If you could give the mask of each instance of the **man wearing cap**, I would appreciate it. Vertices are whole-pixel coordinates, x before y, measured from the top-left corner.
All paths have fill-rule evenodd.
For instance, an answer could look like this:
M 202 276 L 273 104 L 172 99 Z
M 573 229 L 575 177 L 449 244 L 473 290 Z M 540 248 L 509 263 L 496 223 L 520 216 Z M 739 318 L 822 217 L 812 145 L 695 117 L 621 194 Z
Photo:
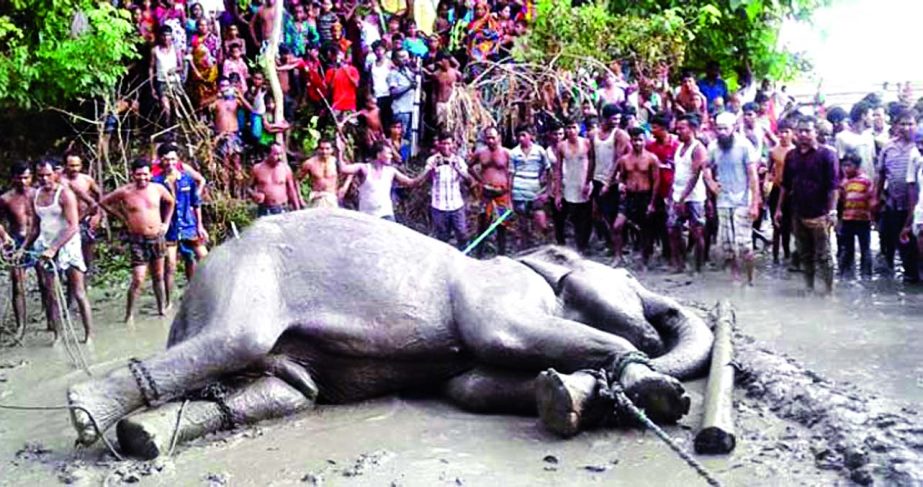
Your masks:
M 752 222 L 758 215 L 760 204 L 760 195 L 758 187 L 757 162 L 753 156 L 754 150 L 746 138 L 734 135 L 736 118 L 733 114 L 725 112 L 717 115 L 715 124 L 717 136 L 716 140 L 709 145 L 709 166 L 705 171 L 705 181 L 710 191 L 716 194 L 716 206 L 719 224 L 718 241 L 722 248 L 725 262 L 730 264 L 734 281 L 740 281 L 740 262 L 743 261 L 748 285 L 753 283 Z

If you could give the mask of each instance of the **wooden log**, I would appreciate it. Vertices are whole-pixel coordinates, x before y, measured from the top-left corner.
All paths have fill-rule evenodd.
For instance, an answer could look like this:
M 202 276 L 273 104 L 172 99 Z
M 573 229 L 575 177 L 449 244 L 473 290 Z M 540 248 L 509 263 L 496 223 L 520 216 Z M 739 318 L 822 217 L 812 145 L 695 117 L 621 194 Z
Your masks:
M 736 446 L 733 412 L 733 394 L 735 369 L 733 365 L 732 327 L 735 319 L 732 307 L 726 299 L 717 304 L 715 320 L 715 339 L 712 351 L 712 357 L 706 392 L 702 428 L 695 437 L 694 444 L 696 453 L 723 454 L 731 452 Z

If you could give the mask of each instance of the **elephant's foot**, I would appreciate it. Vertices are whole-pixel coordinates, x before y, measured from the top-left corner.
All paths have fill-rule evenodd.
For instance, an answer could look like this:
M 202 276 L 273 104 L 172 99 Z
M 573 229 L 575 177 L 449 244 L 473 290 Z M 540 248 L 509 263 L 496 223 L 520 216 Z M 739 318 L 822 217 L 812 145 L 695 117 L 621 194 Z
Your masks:
M 685 391 L 681 383 L 673 377 L 655 371 L 646 365 L 636 363 L 626 366 L 620 380 L 628 398 L 652 420 L 658 423 L 674 423 L 689 412 L 691 399 L 685 395 Z
M 599 414 L 592 414 L 599 409 L 595 403 L 600 399 L 597 393 L 597 379 L 594 375 L 584 372 L 577 372 L 573 374 L 560 374 L 552 368 L 539 374 L 535 384 L 536 401 L 539 415 L 546 428 L 563 437 L 569 437 L 577 434 L 580 430 L 593 425 L 599 418 Z
M 70 411 L 72 423 L 77 433 L 77 443 L 84 445 L 90 445 L 99 439 L 100 435 L 123 416 L 141 405 L 140 392 L 127 370 L 119 369 L 105 378 L 82 383 L 69 387 L 67 395 L 69 405 L 73 407 Z
M 172 446 L 221 429 L 224 418 L 217 404 L 205 401 L 190 401 L 183 407 L 182 403 L 169 403 L 157 408 L 130 416 L 118 422 L 116 431 L 121 449 L 129 455 L 143 459 L 152 459 L 168 452 Z

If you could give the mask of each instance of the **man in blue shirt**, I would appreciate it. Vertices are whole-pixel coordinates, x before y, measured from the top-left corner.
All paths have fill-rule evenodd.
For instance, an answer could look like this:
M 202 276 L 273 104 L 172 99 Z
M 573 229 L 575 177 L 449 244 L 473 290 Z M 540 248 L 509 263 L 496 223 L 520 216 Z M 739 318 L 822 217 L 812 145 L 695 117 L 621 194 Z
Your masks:
M 194 274 L 197 260 L 203 259 L 208 253 L 206 245 L 208 238 L 201 216 L 200 203 L 200 188 L 192 177 L 180 167 L 177 147 L 172 144 L 164 144 L 157 150 L 162 170 L 151 180 L 166 187 L 174 197 L 176 201 L 174 212 L 166 235 L 165 295 L 168 309 L 171 304 L 171 292 L 174 284 L 177 265 L 177 252 L 181 253 L 185 263 L 185 272 L 187 280 L 191 280 Z
M 715 113 L 715 108 L 714 101 L 720 96 L 724 102 L 728 100 L 729 91 L 726 82 L 720 77 L 720 67 L 716 61 L 709 61 L 706 67 L 706 77 L 698 81 L 698 86 L 700 91 L 707 101 L 708 109 L 708 113 Z

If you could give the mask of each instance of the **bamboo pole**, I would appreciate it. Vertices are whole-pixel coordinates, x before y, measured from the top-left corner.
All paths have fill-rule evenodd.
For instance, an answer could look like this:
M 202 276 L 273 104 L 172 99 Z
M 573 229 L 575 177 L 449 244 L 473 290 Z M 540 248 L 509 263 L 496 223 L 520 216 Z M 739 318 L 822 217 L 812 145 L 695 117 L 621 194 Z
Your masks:
M 715 320 L 715 339 L 712 351 L 712 357 L 706 392 L 702 428 L 695 437 L 694 444 L 696 453 L 725 454 L 731 452 L 736 446 L 733 412 L 733 393 L 735 369 L 733 365 L 733 349 L 731 340 L 732 326 L 735 319 L 733 310 L 728 300 L 722 300 L 717 304 Z
M 269 42 L 264 52 L 263 67 L 265 75 L 269 82 L 275 104 L 274 111 L 274 123 L 278 123 L 284 121 L 284 98 L 276 66 L 276 60 L 278 53 L 278 48 L 282 38 L 284 8 L 280 0 L 276 0 L 273 4 L 274 11 L 273 26 Z M 284 144 L 284 133 L 279 131 L 276 135 L 276 142 Z M 286 151 L 283 151 L 283 161 L 286 161 Z

